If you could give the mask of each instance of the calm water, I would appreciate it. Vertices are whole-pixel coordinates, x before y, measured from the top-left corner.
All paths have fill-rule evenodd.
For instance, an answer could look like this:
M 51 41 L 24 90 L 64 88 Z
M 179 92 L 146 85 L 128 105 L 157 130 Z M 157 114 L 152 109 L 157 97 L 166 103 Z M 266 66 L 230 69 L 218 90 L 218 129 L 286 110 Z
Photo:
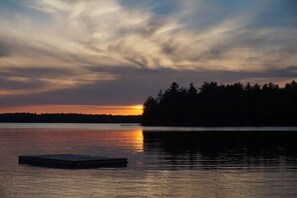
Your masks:
M 247 128 L 210 129 L 202 128 L 187 128 L 183 133 L 181 128 L 143 128 L 135 125 L 105 124 L 0 124 L 0 197 L 16 198 L 21 197 L 133 197 L 260 197 L 297 197 L 297 153 L 296 148 L 292 143 L 289 147 L 277 141 L 272 144 L 268 144 L 261 142 L 250 144 L 245 138 L 239 145 L 229 139 L 214 140 L 210 137 L 201 140 L 201 131 L 226 130 L 220 132 L 225 133 L 230 130 L 236 131 L 247 130 Z M 128 157 L 129 163 L 127 168 L 108 168 L 81 170 L 70 170 L 41 168 L 22 165 L 18 165 L 17 160 L 18 155 L 43 154 L 48 153 L 69 153 Z M 297 131 L 297 128 L 249 128 L 249 130 L 286 130 Z

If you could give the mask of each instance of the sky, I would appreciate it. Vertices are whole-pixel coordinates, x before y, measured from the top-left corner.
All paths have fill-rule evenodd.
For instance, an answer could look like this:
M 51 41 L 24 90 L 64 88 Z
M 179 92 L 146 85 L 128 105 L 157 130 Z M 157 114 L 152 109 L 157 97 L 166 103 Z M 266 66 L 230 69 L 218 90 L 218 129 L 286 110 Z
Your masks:
M 215 81 L 219 83 L 249 82 L 261 84 L 271 82 L 282 85 L 293 80 L 297 80 L 297 0 L 164 0 L 160 1 L 154 0 L 0 0 L 0 112 L 24 112 L 51 113 L 60 112 L 120 114 L 141 114 L 141 106 L 148 96 L 157 94 L 159 90 L 168 88 L 172 81 L 187 87 L 192 81 L 197 87 L 205 81 Z

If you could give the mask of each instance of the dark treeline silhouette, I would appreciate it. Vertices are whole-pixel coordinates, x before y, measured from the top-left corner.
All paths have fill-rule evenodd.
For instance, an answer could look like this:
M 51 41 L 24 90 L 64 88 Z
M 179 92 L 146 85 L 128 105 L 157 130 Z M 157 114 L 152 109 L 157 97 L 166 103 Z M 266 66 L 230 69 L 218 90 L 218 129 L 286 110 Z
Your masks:
M 287 84 L 282 88 L 275 84 L 271 83 L 261 86 L 258 84 L 251 85 L 249 82 L 245 85 L 238 83 L 229 85 L 219 84 L 215 82 L 205 83 L 198 89 L 192 84 L 188 88 L 180 87 L 176 82 L 172 83 L 168 89 L 164 91 L 161 90 L 156 98 L 150 97 L 144 102 L 144 110 L 142 118 L 142 125 L 149 126 L 239 126 L 297 126 L 297 83 L 293 81 Z
M 119 116 L 111 115 L 102 115 L 80 114 L 51 114 L 45 113 L 47 114 L 25 113 L 3 113 L 5 114 L 0 114 L 0 122 L 16 122 L 27 123 L 25 122 L 32 123 L 140 123 L 141 119 L 141 116 L 125 116 L 117 115 Z

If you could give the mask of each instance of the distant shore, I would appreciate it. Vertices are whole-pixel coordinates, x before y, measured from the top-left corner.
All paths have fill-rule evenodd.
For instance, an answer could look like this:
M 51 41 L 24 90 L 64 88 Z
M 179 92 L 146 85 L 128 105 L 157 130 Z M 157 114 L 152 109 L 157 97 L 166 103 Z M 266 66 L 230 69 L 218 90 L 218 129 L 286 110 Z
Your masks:
M 29 113 L 2 113 L 4 114 L 0 114 L 0 123 L 140 123 L 141 121 L 141 116 L 139 115 L 101 115 L 85 114 L 81 114 L 59 113 L 51 114 L 47 113 L 43 114 Z
M 270 125 L 224 125 L 222 124 L 217 126 L 214 122 L 212 125 L 181 125 L 175 124 L 177 125 L 150 124 L 152 125 L 141 124 L 142 119 L 142 115 L 103 115 L 83 114 L 61 113 L 50 114 L 46 113 L 45 114 L 27 113 L 2 113 L 0 116 L 0 123 L 123 123 L 123 125 L 138 124 L 143 126 L 154 127 L 179 127 L 183 128 L 192 127 L 210 127 L 214 128 L 227 127 L 296 127 L 297 125 L 281 125 L 277 123 Z

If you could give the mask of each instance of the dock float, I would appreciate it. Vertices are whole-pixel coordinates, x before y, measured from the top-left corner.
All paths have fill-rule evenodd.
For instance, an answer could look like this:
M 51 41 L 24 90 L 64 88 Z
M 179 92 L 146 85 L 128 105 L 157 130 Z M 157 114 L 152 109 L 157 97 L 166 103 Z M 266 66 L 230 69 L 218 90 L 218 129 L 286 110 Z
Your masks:
M 37 155 L 19 156 L 18 159 L 19 164 L 23 164 L 42 167 L 56 168 L 73 169 L 85 169 L 89 168 L 112 167 L 127 167 L 128 162 L 127 158 L 115 158 L 111 157 L 93 156 L 86 155 L 66 154 L 54 154 L 50 155 Z

